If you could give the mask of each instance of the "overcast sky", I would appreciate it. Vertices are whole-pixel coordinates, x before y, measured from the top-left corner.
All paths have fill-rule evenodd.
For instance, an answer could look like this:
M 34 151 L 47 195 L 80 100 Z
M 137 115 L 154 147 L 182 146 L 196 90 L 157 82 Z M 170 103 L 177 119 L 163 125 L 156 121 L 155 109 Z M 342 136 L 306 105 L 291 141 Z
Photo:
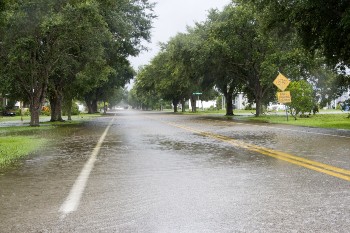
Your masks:
M 152 40 L 150 44 L 145 44 L 149 49 L 149 51 L 143 51 L 138 57 L 130 59 L 131 63 L 135 70 L 138 70 L 139 66 L 148 64 L 151 59 L 158 53 L 159 49 L 158 42 L 167 42 L 170 38 L 174 36 L 179 32 L 186 32 L 186 26 L 193 26 L 195 22 L 201 22 L 205 20 L 209 9 L 215 8 L 222 10 L 224 6 L 230 3 L 230 0 L 150 0 L 150 2 L 155 2 L 157 3 L 154 9 L 154 12 L 158 17 L 154 20 L 152 32 Z

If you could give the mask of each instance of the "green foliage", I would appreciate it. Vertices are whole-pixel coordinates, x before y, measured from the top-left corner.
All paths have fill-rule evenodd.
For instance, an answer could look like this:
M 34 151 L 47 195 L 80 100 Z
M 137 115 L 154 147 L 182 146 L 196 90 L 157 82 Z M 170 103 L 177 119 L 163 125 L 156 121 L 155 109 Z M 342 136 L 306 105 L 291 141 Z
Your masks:
M 71 110 L 71 115 L 78 115 L 80 114 L 79 107 L 77 103 L 73 101 L 72 103 Z M 65 116 L 69 115 L 68 114 L 68 111 L 67 106 L 64 106 L 62 110 L 62 114 Z
M 295 116 L 299 115 L 300 112 L 301 116 L 305 116 L 305 112 L 311 113 L 314 106 L 315 106 L 314 95 L 314 91 L 312 87 L 307 81 L 301 80 L 299 81 L 295 81 L 290 83 L 287 89 L 291 93 L 292 101 L 291 103 L 287 104 L 290 108 L 291 113 Z
M 134 73 L 127 59 L 131 56 L 136 56 L 143 49 L 142 40 L 149 40 L 152 20 L 154 16 L 152 12 L 153 4 L 146 1 L 72 1 L 66 0 L 60 1 L 34 0 L 29 2 L 18 2 L 6 1 L 7 5 L 1 5 L 0 42 L 0 66 L 1 70 L 0 79 L 2 84 L 1 89 L 9 91 L 17 99 L 26 99 L 31 105 L 31 112 L 40 111 L 43 100 L 49 96 L 50 100 L 61 101 L 63 95 L 70 99 L 77 98 L 88 98 L 94 101 L 107 99 L 106 93 L 116 88 L 124 86 L 126 82 L 132 78 Z M 34 119 L 33 124 L 37 125 L 40 119 Z M 51 106 L 60 106 L 52 102 Z M 61 111 L 56 109 L 53 113 Z M 32 114 L 33 118 L 37 114 Z
M 350 65 L 350 46 L 348 42 L 350 33 L 350 1 L 328 1 L 298 0 L 293 1 L 283 0 L 243 0 L 243 2 L 251 2 L 258 8 L 261 16 L 267 29 L 271 32 L 271 29 L 280 31 L 281 36 L 285 31 L 295 30 L 302 42 L 305 48 L 311 51 L 322 51 L 323 55 L 327 58 L 328 62 L 335 66 L 342 64 Z
M 317 115 L 311 115 L 308 117 L 302 118 L 298 118 L 298 120 L 291 120 L 287 121 L 286 116 L 280 115 L 268 115 L 257 117 L 245 117 L 247 116 L 242 117 L 242 120 L 247 120 L 272 123 L 287 124 L 303 126 L 312 127 L 328 128 L 341 129 L 345 129 L 350 130 L 349 118 L 348 120 L 347 115 L 348 114 L 319 114 Z
M 216 106 L 217 110 L 218 110 L 222 109 L 223 99 L 223 97 L 221 96 L 217 96 L 216 101 Z

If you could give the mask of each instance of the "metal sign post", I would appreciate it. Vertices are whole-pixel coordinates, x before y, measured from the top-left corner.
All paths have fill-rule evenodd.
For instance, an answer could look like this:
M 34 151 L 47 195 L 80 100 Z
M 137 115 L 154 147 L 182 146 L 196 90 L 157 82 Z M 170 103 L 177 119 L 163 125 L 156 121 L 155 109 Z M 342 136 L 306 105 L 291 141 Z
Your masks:
M 197 99 L 199 102 L 199 95 L 203 95 L 202 94 L 201 92 L 194 92 L 193 95 L 197 95 L 198 96 Z M 198 109 L 200 107 L 198 103 Z M 197 106 L 197 103 L 196 104 Z
M 291 101 L 291 96 L 289 91 L 285 91 L 286 87 L 287 88 L 290 83 L 290 81 L 285 76 L 280 73 L 279 74 L 273 82 L 273 84 L 277 86 L 282 92 L 277 92 L 277 98 L 279 103 L 283 103 L 283 104 L 292 102 Z M 289 120 L 288 117 L 288 107 L 286 104 L 286 115 L 287 121 Z

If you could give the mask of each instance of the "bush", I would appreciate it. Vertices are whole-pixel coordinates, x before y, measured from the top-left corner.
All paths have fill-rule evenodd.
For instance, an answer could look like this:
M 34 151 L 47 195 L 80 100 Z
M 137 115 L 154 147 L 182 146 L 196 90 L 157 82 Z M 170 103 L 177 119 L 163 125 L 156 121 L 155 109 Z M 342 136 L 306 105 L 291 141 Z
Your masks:
M 20 108 L 16 110 L 16 115 L 19 116 L 23 115 L 24 116 L 29 116 L 30 114 L 30 112 L 28 108 L 24 108 L 20 109 Z
M 252 107 L 252 104 L 249 104 L 245 106 L 245 110 L 254 110 L 256 109 Z
M 71 115 L 79 115 L 80 113 L 78 104 L 74 103 L 73 102 L 71 113 Z
M 78 115 L 80 114 L 79 107 L 77 103 L 73 102 L 72 104 L 71 115 Z M 62 109 L 62 113 L 65 117 L 66 116 L 68 115 L 68 111 L 66 107 L 63 107 Z
M 314 98 L 314 94 L 313 89 L 311 84 L 304 80 L 299 80 L 301 81 L 297 81 L 291 82 L 287 90 L 289 90 L 292 98 L 292 102 L 287 104 L 290 108 L 290 110 L 291 114 L 295 117 L 300 114 L 304 116 L 306 112 L 312 112 L 313 107 L 316 105 Z
M 51 112 L 50 107 L 46 106 L 43 106 L 42 108 L 41 115 L 50 116 L 51 114 Z

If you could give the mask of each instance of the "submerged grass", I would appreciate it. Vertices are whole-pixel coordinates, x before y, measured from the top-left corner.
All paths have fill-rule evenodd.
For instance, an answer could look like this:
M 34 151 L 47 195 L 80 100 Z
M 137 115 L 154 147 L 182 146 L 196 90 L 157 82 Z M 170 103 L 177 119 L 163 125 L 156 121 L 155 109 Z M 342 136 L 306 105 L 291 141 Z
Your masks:
M 0 116 L 0 123 L 3 122 L 21 121 L 30 123 L 29 122 L 30 120 L 30 116 Z M 92 119 L 100 116 L 103 114 L 99 113 L 92 114 L 80 113 L 82 114 L 72 116 L 72 121 L 66 121 L 69 122 L 82 121 Z M 49 121 L 50 117 L 48 116 L 40 116 L 40 120 L 43 124 L 44 123 L 47 121 Z M 64 116 L 62 117 L 65 119 L 68 117 Z
M 277 123 L 295 125 L 302 126 L 315 127 L 324 128 L 345 129 L 350 130 L 350 120 L 347 113 L 345 114 L 321 114 L 311 115 L 305 118 L 299 118 L 299 116 L 296 120 L 290 116 L 288 122 L 285 115 L 272 115 L 256 117 L 252 116 L 246 117 L 243 118 L 252 121 L 272 123 Z
M 44 144 L 46 140 L 38 138 L 25 136 L 11 136 L 3 137 L 5 136 L 0 136 L 0 168 L 4 167 L 25 156 L 26 156 L 42 146 Z
M 24 118 L 24 123 L 14 124 L 12 126 L 0 127 L 0 168 L 6 167 L 18 160 L 25 157 L 30 154 L 39 149 L 50 141 L 50 139 L 54 138 L 60 134 L 74 130 L 79 124 L 97 117 L 101 116 L 101 114 L 83 114 L 72 117 L 72 121 L 56 122 L 49 122 L 50 117 L 41 117 L 40 127 L 29 127 L 29 117 Z M 15 117 L 6 117 L 0 118 L 0 126 L 2 122 L 16 121 L 20 121 L 20 115 Z M 19 125 L 21 126 L 14 126 Z

